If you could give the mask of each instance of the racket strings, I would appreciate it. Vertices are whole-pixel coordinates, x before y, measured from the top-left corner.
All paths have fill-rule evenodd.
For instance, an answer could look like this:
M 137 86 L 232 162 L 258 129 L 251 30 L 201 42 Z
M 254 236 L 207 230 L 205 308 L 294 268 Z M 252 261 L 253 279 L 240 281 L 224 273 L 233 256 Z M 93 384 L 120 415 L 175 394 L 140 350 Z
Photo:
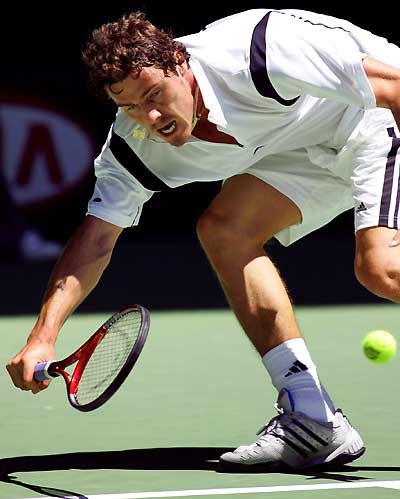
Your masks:
M 131 310 L 116 317 L 112 322 L 107 333 L 102 340 L 97 346 L 84 369 L 75 395 L 76 402 L 80 405 L 84 405 L 89 403 L 96 399 L 108 388 L 118 375 L 125 364 L 130 354 L 139 334 L 141 326 L 141 314 L 136 311 Z

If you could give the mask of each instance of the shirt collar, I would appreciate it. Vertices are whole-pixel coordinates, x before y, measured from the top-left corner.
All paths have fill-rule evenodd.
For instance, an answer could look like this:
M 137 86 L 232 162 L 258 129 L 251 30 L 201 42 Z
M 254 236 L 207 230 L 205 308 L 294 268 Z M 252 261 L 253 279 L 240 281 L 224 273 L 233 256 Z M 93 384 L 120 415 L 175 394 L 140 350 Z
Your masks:
M 217 125 L 225 128 L 227 123 L 217 95 L 211 83 L 206 71 L 198 60 L 191 56 L 189 60 L 189 64 L 192 71 L 200 88 L 200 89 L 205 107 L 209 110 L 208 119 L 211 122 Z

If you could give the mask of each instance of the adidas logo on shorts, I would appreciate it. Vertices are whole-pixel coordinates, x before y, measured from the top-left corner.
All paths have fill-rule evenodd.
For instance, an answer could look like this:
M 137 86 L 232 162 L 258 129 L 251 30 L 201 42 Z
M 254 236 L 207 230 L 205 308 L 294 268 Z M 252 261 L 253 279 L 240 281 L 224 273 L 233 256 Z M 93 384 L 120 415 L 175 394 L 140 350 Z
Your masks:
M 358 207 L 357 206 L 356 213 L 358 213 L 364 211 L 368 210 L 367 209 L 367 208 L 363 202 L 361 202 Z

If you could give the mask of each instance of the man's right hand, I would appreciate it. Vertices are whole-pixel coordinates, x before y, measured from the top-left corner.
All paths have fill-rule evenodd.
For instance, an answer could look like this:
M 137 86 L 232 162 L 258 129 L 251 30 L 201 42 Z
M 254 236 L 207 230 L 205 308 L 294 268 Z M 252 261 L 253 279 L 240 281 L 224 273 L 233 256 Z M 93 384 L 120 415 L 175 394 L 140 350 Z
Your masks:
M 50 381 L 38 382 L 34 381 L 34 368 L 37 363 L 55 360 L 54 346 L 60 329 L 70 315 L 96 285 L 109 262 L 116 242 L 123 229 L 119 227 L 95 217 L 88 215 L 68 242 L 50 277 L 46 290 L 38 319 L 32 331 L 24 348 L 7 363 L 7 369 L 15 386 L 23 390 L 30 391 L 35 394 L 48 387 Z
M 36 394 L 49 386 L 50 381 L 37 382 L 34 378 L 34 368 L 37 363 L 56 359 L 53 345 L 36 340 L 28 340 L 28 342 L 24 348 L 7 363 L 6 368 L 15 386 L 21 390 L 30 391 L 34 394 Z

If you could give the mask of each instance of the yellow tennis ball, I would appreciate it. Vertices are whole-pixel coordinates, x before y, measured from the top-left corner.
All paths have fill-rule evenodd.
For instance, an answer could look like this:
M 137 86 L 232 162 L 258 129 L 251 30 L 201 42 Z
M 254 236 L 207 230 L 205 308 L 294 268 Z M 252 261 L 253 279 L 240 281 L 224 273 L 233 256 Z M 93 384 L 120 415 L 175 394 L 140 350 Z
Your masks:
M 363 340 L 362 346 L 365 355 L 371 362 L 378 363 L 385 363 L 391 360 L 395 356 L 397 349 L 397 342 L 392 334 L 384 330 L 376 330 L 367 334 Z

